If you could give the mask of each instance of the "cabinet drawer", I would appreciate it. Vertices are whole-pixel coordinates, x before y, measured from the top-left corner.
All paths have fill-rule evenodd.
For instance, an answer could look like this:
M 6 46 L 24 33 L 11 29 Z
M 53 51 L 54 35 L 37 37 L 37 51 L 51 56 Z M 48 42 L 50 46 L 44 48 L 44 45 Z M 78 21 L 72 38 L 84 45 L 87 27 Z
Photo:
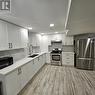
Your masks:
M 75 58 L 73 57 L 62 57 L 63 60 L 73 60 Z
M 63 64 L 68 65 L 74 65 L 74 54 L 69 52 L 65 53 L 67 52 L 64 53 L 63 51 L 62 58 L 62 64 L 65 65 Z

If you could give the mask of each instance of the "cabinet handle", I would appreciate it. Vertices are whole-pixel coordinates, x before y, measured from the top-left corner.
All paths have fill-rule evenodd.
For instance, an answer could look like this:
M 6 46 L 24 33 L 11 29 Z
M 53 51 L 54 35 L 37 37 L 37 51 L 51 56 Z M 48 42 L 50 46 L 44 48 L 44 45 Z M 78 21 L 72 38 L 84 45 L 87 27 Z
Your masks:
M 18 74 L 19 76 L 22 72 L 21 68 L 18 68 Z
M 7 43 L 9 44 L 9 48 L 12 48 L 13 47 L 12 43 Z
M 8 43 L 9 47 L 10 49 L 10 43 Z
M 11 44 L 11 49 L 13 46 L 11 42 Z

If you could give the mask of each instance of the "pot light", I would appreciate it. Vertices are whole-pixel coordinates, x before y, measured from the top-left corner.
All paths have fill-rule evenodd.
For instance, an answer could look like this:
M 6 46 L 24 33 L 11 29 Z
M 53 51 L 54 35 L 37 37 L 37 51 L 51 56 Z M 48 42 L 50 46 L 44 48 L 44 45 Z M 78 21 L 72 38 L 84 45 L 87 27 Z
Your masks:
M 41 33 L 41 35 L 44 35 L 44 33 Z
M 32 30 L 32 27 L 28 27 L 29 30 Z
M 59 32 L 54 32 L 57 34 Z
M 50 27 L 54 27 L 54 24 L 50 24 Z

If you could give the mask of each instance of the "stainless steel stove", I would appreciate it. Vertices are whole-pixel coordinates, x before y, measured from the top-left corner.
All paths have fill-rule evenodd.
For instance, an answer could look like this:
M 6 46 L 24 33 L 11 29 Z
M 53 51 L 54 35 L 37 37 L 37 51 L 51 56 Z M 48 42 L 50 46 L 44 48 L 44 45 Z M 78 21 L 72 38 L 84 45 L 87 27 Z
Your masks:
M 52 50 L 51 55 L 51 64 L 53 65 L 62 66 L 62 50 L 57 48 L 56 48 Z

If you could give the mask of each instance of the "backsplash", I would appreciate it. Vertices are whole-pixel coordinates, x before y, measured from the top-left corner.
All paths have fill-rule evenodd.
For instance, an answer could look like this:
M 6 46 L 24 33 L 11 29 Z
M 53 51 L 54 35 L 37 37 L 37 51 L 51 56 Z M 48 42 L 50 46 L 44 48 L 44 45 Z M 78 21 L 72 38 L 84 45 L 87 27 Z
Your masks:
M 14 62 L 15 62 L 21 59 L 26 57 L 27 55 L 27 49 L 21 48 L 22 49 L 9 50 L 4 51 L 0 51 L 0 57 L 11 56 L 13 57 Z
M 74 52 L 74 46 L 72 45 L 62 45 L 62 51 L 65 52 Z M 51 52 L 54 47 L 52 48 L 50 44 L 48 47 L 48 51 Z M 60 48 L 60 47 L 61 46 L 57 47 Z

